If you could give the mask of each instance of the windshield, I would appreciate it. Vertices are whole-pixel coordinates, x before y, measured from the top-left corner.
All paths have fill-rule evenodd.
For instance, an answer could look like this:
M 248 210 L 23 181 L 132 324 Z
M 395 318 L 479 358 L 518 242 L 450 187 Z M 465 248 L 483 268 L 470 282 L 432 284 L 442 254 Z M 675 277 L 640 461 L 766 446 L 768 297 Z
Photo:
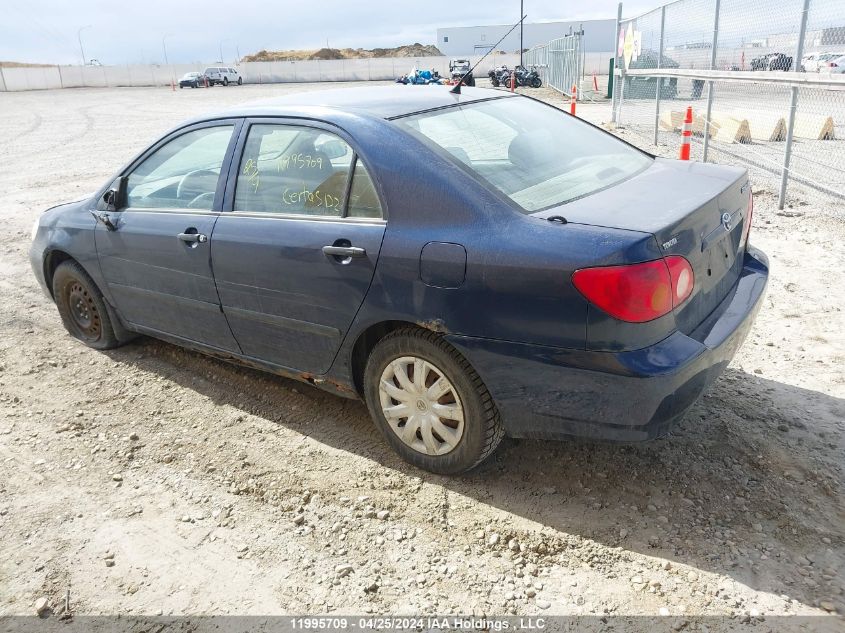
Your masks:
M 605 189 L 631 177 L 648 167 L 652 160 L 649 156 L 619 140 L 557 109 L 527 98 L 515 97 L 476 102 L 405 117 L 395 120 L 424 142 L 447 152 L 452 158 L 468 168 L 481 180 L 502 192 L 525 212 L 529 213 L 565 203 Z

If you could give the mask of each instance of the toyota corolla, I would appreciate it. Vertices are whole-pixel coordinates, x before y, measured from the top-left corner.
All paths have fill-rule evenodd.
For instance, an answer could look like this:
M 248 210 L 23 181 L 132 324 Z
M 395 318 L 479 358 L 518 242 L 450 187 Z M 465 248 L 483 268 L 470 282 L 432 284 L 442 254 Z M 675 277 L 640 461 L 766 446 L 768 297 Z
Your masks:
M 621 441 L 645 440 L 663 434 L 681 417 L 727 365 L 749 331 L 765 290 L 769 270 L 765 255 L 748 244 L 753 202 L 748 174 L 743 168 L 659 159 L 556 108 L 527 97 L 483 89 L 409 91 L 399 86 L 308 92 L 186 122 L 145 149 L 90 198 L 48 210 L 33 226 L 32 267 L 70 334 L 96 350 L 117 347 L 140 333 L 307 382 L 347 397 L 362 398 L 387 441 L 405 460 L 430 471 L 451 474 L 471 469 L 490 455 L 504 436 L 557 439 L 574 436 Z

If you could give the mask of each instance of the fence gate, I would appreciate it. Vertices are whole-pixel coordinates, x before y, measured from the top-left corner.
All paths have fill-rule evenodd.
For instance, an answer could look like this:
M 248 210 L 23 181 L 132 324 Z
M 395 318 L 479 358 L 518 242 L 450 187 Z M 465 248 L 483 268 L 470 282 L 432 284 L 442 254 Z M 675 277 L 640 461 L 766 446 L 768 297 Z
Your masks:
M 560 92 L 569 94 L 580 76 L 583 62 L 581 48 L 581 37 L 578 33 L 553 40 L 547 44 L 535 47 L 526 52 L 523 57 L 525 67 L 536 66 L 544 83 Z

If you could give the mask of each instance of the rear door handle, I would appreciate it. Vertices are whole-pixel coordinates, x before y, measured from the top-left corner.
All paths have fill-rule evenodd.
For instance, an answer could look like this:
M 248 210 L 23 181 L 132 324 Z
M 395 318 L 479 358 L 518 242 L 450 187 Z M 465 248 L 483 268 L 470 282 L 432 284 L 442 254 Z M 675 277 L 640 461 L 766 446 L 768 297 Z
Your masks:
M 346 246 L 323 246 L 322 251 L 326 256 L 358 258 L 366 256 L 366 250 L 360 247 Z
M 197 233 L 181 233 L 177 235 L 177 238 L 186 243 L 203 243 L 207 242 L 207 237 L 205 234 Z

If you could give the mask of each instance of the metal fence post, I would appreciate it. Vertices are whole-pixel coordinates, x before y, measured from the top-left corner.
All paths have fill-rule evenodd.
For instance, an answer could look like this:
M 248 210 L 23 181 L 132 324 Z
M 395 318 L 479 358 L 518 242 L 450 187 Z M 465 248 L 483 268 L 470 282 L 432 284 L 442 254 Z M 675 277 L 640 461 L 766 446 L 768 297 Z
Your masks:
M 793 139 L 795 119 L 797 110 L 798 92 L 798 86 L 791 86 L 791 100 L 785 145 L 784 160 L 781 177 L 778 201 L 778 209 L 784 209 L 785 201 Z M 794 72 L 801 72 L 801 63 L 804 48 L 810 0 L 804 0 L 799 34 L 794 62 Z
M 2 66 L 0 66 L 0 84 L 2 87 L 2 91 L 5 92 L 8 90 L 6 85 L 5 78 L 4 74 L 3 73 Z
M 706 162 L 708 157 L 710 130 L 710 123 L 714 93 L 714 83 L 711 79 L 708 84 L 708 92 L 704 132 L 702 162 Z M 710 70 L 714 70 L 716 63 L 718 40 L 720 9 L 720 0 L 715 0 L 714 29 L 711 50 Z
M 616 24 L 616 28 L 614 33 L 613 52 L 615 62 L 613 71 L 615 75 L 618 66 L 618 61 L 619 57 L 618 52 L 618 45 L 622 16 L 623 6 L 621 2 L 618 5 Z M 611 119 L 613 123 L 617 123 L 617 108 L 618 100 L 616 87 L 618 82 L 615 81 L 615 76 L 614 77 L 614 88 L 611 97 L 612 118 Z
M 656 82 L 655 112 L 654 127 L 654 139 L 653 144 L 658 146 L 659 121 L 660 101 L 663 78 L 657 77 Z M 662 58 L 664 47 L 665 17 L 666 9 L 666 5 L 661 6 L 661 20 L 659 46 L 657 61 L 657 68 L 660 69 L 662 65 Z

